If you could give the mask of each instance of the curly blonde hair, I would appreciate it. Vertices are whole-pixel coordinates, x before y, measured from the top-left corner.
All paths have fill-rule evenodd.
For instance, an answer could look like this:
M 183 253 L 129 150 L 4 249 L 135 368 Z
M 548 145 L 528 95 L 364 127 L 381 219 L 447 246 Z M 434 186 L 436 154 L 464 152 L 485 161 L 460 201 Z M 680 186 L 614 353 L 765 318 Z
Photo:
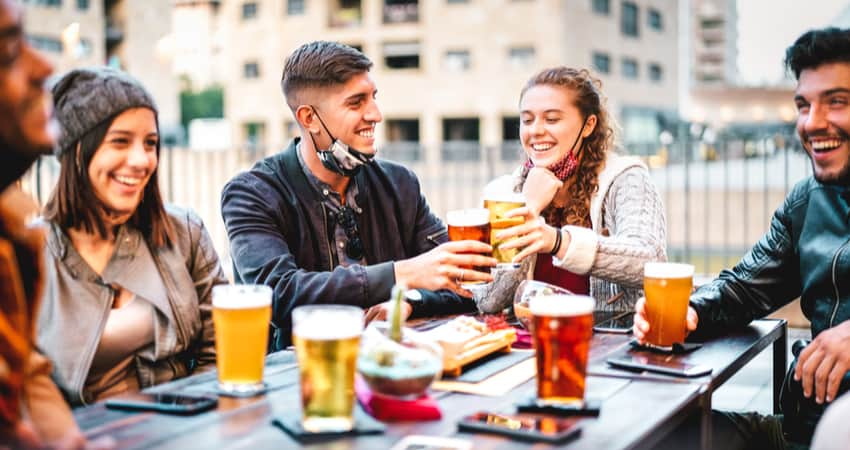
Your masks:
M 582 141 L 580 163 L 575 175 L 576 179 L 569 189 L 569 195 L 572 201 L 564 207 L 556 207 L 551 203 L 543 210 L 542 215 L 550 225 L 558 226 L 569 225 L 591 227 L 589 213 L 591 196 L 598 190 L 598 174 L 602 170 L 608 150 L 613 148 L 615 135 L 614 130 L 616 126 L 606 107 L 606 98 L 601 92 L 601 81 L 590 74 L 588 70 L 560 66 L 543 70 L 530 78 L 522 90 L 520 96 L 520 102 L 529 89 L 539 85 L 556 86 L 571 90 L 575 95 L 575 106 L 585 119 L 594 114 L 597 118 L 596 125 L 592 133 Z M 515 190 L 521 191 L 530 170 L 524 165 Z

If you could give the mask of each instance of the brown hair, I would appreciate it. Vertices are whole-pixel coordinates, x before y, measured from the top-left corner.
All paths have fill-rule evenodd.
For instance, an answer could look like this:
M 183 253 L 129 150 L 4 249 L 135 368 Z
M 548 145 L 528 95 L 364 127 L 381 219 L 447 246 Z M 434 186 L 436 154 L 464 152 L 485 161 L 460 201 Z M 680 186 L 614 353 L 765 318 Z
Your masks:
M 335 42 L 323 41 L 315 41 L 300 46 L 286 58 L 281 81 L 281 86 L 289 107 L 294 112 L 301 103 L 297 97 L 299 93 L 306 89 L 344 84 L 354 76 L 369 71 L 373 64 L 363 53 L 349 46 Z
M 71 151 L 63 152 L 60 158 L 61 168 L 57 183 L 44 209 L 44 219 L 56 222 L 63 230 L 72 229 L 81 229 L 88 233 L 97 233 L 103 238 L 107 238 L 110 233 L 102 219 L 105 207 L 95 194 L 88 173 L 88 167 L 95 153 L 102 143 L 118 113 L 108 118 L 84 134 Z M 153 248 L 170 247 L 173 241 L 173 232 L 165 210 L 159 188 L 157 167 L 145 186 L 142 199 L 136 210 L 128 222 L 140 231 Z M 158 140 L 156 150 L 158 159 L 160 154 L 160 145 Z
M 541 212 L 549 224 L 560 226 L 568 224 L 590 227 L 589 209 L 591 196 L 598 190 L 598 175 L 604 164 L 607 153 L 614 145 L 614 123 L 605 105 L 606 99 L 601 92 L 601 81 L 591 75 L 588 70 L 560 66 L 543 70 L 530 78 L 520 93 L 520 101 L 530 88 L 540 85 L 555 86 L 567 89 L 574 93 L 575 106 L 586 121 L 592 114 L 598 118 L 593 131 L 589 136 L 583 139 L 580 154 L 580 163 L 575 175 L 575 181 L 569 189 L 569 195 L 573 200 L 564 208 L 557 208 L 550 204 Z M 524 164 L 516 189 L 521 191 L 529 170 Z

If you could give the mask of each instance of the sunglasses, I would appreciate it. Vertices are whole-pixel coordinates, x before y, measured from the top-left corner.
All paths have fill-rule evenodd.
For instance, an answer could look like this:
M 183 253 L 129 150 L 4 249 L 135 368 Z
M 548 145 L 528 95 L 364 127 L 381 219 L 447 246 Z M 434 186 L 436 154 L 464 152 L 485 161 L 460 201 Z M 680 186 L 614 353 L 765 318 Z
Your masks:
M 354 211 L 347 205 L 342 207 L 336 215 L 338 224 L 342 227 L 348 239 L 344 249 L 346 255 L 351 259 L 358 260 L 362 258 L 364 253 L 363 243 L 360 238 Z

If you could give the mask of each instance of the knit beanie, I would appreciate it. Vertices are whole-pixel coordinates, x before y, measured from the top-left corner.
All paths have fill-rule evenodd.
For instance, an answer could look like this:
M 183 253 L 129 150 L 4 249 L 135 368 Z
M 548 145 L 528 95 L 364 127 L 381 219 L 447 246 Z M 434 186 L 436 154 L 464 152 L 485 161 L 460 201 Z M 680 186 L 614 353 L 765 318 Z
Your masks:
M 107 119 L 128 109 L 140 107 L 148 108 L 157 113 L 157 109 L 153 98 L 140 82 L 124 72 L 106 67 L 91 67 L 72 70 L 61 77 L 52 87 L 54 105 L 54 114 L 60 125 L 61 132 L 55 154 L 59 157 L 73 147 L 84 135 Z

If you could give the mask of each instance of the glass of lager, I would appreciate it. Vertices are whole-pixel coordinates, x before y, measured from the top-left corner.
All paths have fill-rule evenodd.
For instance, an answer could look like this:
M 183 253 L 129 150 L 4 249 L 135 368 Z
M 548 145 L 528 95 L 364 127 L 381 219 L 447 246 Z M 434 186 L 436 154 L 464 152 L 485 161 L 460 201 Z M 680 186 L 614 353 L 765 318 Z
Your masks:
M 309 305 L 295 308 L 292 313 L 293 321 L 293 336 L 300 374 L 302 409 L 302 427 L 309 432 L 338 432 L 351 430 L 353 426 L 354 389 L 355 372 L 360 340 L 363 329 L 364 317 L 362 309 L 353 306 L 339 305 Z
M 673 343 L 680 343 L 684 342 L 686 330 L 686 318 L 690 295 L 693 285 L 694 265 L 660 262 L 650 262 L 645 264 L 644 277 L 644 284 L 646 316 L 651 328 L 646 335 L 646 342 L 651 345 L 665 349 L 672 349 Z
M 490 232 L 489 211 L 484 208 L 469 209 L 449 211 L 447 214 L 448 236 L 450 241 L 475 240 L 490 245 Z M 489 267 L 476 267 L 460 266 L 465 269 L 470 269 L 482 272 L 489 272 Z
M 262 285 L 216 285 L 212 292 L 213 316 L 219 388 L 225 394 L 235 396 L 252 396 L 263 392 L 263 373 L 271 311 L 272 291 L 270 287 Z
M 511 210 L 522 207 L 526 205 L 525 198 L 521 193 L 506 192 L 497 194 L 491 193 L 485 194 L 484 201 L 484 206 L 489 212 L 489 218 L 491 229 L 490 243 L 493 248 L 493 257 L 497 259 L 499 263 L 511 263 L 513 258 L 518 254 L 520 249 L 513 249 L 501 250 L 497 247 L 504 242 L 494 238 L 499 231 L 524 223 L 524 217 L 521 216 L 508 218 L 504 217 L 505 213 Z
M 540 401 L 563 404 L 580 403 L 584 402 L 585 381 L 589 348 L 592 335 L 594 301 L 592 297 L 573 295 L 547 295 L 530 298 L 530 308 L 533 319 L 533 336 L 536 355 L 537 373 L 537 396 Z

